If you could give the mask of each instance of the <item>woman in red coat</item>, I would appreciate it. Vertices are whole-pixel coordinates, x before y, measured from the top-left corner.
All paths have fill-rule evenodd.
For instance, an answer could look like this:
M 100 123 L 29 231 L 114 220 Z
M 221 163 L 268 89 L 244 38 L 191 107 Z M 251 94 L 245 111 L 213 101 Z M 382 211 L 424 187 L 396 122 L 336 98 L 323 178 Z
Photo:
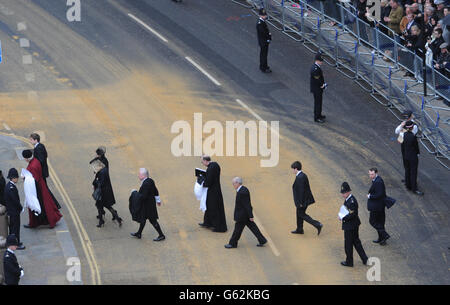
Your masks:
M 54 228 L 62 216 L 57 207 L 43 178 L 42 173 L 42 168 L 40 163 L 38 159 L 33 158 L 33 154 L 31 150 L 23 150 L 22 155 L 28 163 L 27 170 L 31 172 L 36 182 L 37 193 L 41 206 L 41 214 L 37 216 L 29 209 L 29 224 L 24 226 L 30 228 L 34 228 L 38 226 L 48 224 L 50 228 Z

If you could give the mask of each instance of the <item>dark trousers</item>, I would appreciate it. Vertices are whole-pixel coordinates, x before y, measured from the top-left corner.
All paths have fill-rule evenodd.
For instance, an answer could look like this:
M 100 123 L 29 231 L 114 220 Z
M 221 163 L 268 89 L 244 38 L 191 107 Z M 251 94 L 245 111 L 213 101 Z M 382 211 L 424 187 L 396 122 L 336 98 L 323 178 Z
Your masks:
M 404 161 L 405 167 L 405 183 L 407 188 L 413 191 L 417 191 L 417 182 L 418 162 L 418 158 L 415 160 L 409 160 L 405 159 Z
M 158 232 L 159 236 L 164 236 L 164 235 L 160 226 L 157 220 L 155 219 L 149 219 L 149 221 L 153 226 L 157 232 Z M 144 228 L 147 220 L 146 219 L 140 223 L 140 226 L 138 231 L 138 235 L 141 235 Z
M 236 247 L 240 238 L 244 228 L 245 228 L 246 225 L 256 237 L 259 243 L 262 244 L 266 242 L 267 241 L 260 231 L 255 222 L 249 220 L 245 221 L 240 221 L 235 223 L 235 227 L 231 238 L 229 242 L 229 244 Z
M 355 228 L 357 229 L 348 230 L 344 230 L 344 242 L 346 257 L 346 262 L 351 265 L 353 265 L 353 247 L 355 248 L 358 254 L 363 262 L 366 262 L 368 258 L 362 246 L 361 242 L 359 238 L 359 228 Z
M 9 215 L 9 234 L 15 234 L 20 245 L 20 214 L 16 214 L 18 215 Z
M 313 92 L 314 98 L 314 120 L 317 120 L 321 118 L 322 114 L 322 100 L 323 92 L 322 90 L 318 90 L 320 91 Z
M 268 53 L 268 49 L 269 45 L 268 44 L 264 44 L 266 45 L 260 46 L 260 69 L 264 71 L 264 70 L 268 69 L 267 59 Z
M 303 222 L 305 221 L 310 224 L 317 228 L 319 227 L 320 224 L 321 223 L 313 219 L 308 215 L 307 216 L 306 211 L 307 207 L 297 207 L 296 211 L 297 221 L 297 231 L 303 231 Z
M 388 234 L 385 230 L 385 212 L 384 210 L 382 211 L 370 211 L 369 222 L 373 228 L 374 227 L 377 230 L 378 234 L 378 240 L 380 241 L 384 239 Z

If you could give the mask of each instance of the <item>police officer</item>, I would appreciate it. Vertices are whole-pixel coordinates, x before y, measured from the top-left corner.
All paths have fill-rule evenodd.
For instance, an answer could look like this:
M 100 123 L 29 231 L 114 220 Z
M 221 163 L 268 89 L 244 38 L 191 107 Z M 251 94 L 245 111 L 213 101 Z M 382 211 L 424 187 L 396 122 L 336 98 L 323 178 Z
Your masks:
M 18 285 L 20 278 L 24 275 L 23 268 L 19 265 L 16 257 L 14 252 L 18 246 L 18 242 L 17 238 L 14 234 L 10 234 L 7 238 L 6 245 L 8 247 L 4 254 L 3 262 L 5 285 Z
M 348 267 L 353 267 L 353 247 L 355 248 L 361 259 L 364 265 L 366 265 L 368 258 L 362 246 L 361 242 L 359 238 L 359 226 L 361 223 L 358 214 L 358 204 L 356 198 L 352 195 L 350 187 L 347 182 L 343 182 L 341 186 L 341 196 L 345 199 L 344 206 L 349 212 L 346 216 L 342 218 L 342 229 L 344 230 L 345 250 L 346 256 L 346 260 L 341 262 L 341 265 Z
M 273 71 L 269 67 L 267 63 L 268 50 L 269 44 L 271 41 L 271 34 L 266 23 L 267 15 L 265 9 L 261 8 L 259 11 L 259 19 L 256 27 L 258 36 L 258 41 L 260 48 L 260 70 L 264 73 L 270 73 Z
M 404 133 L 407 131 L 405 127 L 406 122 L 410 121 L 413 122 L 414 126 L 412 130 L 412 134 L 416 135 L 418 131 L 418 127 L 417 126 L 414 122 L 414 116 L 412 111 L 411 110 L 407 110 L 402 113 L 403 120 L 401 124 L 399 124 L 395 130 L 395 132 L 398 136 L 397 140 L 401 145 L 402 160 L 403 162 L 404 168 L 406 169 L 405 153 L 404 138 Z M 404 179 L 402 179 L 402 182 L 404 183 L 407 181 Z
M 322 115 L 322 100 L 323 92 L 327 85 L 324 80 L 323 73 L 321 67 L 323 63 L 323 59 L 320 52 L 315 55 L 315 62 L 311 68 L 310 73 L 310 92 L 313 93 L 314 99 L 314 121 L 320 123 L 324 123 L 326 116 Z
M 4 200 L 7 211 L 7 215 L 9 216 L 9 234 L 15 234 L 18 241 L 18 245 L 17 249 L 20 250 L 26 249 L 20 241 L 20 214 L 23 208 L 20 202 L 19 194 L 16 185 L 18 181 L 19 176 L 17 171 L 15 168 L 11 168 L 8 173 L 7 178 L 11 180 L 6 184 L 4 195 Z

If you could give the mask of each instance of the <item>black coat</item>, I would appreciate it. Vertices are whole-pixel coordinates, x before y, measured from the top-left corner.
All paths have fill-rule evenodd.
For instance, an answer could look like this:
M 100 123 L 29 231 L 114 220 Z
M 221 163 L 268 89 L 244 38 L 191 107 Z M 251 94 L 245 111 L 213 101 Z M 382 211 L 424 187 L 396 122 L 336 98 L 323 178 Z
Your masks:
M 207 168 L 205 180 L 203 186 L 208 188 L 206 202 L 207 210 L 205 214 L 211 217 L 212 224 L 216 230 L 221 231 L 226 231 L 227 229 L 223 197 L 221 190 L 220 179 L 220 175 L 221 169 L 218 163 L 214 162 L 210 162 Z
M 105 166 L 107 168 L 109 168 L 109 163 L 107 158 L 103 155 L 99 157 L 98 156 L 93 159 L 89 162 L 91 165 L 94 161 L 98 160 L 102 162 Z
M 310 188 L 309 181 L 307 177 L 307 175 L 302 172 L 296 176 L 294 183 L 292 187 L 295 206 L 298 208 L 305 208 L 309 205 L 314 203 L 315 201 Z
M 358 214 L 358 203 L 356 199 L 352 194 L 344 203 L 345 206 L 349 212 L 342 220 L 342 229 L 345 230 L 353 230 L 358 228 L 361 223 Z
M 14 253 L 10 253 L 7 249 L 4 254 L 3 263 L 5 284 L 8 285 L 18 285 L 19 283 L 22 268 L 19 265 L 16 257 Z
M 403 137 L 404 155 L 405 160 L 414 161 L 418 160 L 418 154 L 420 154 L 417 138 L 411 131 L 406 131 L 408 132 L 405 132 Z
M 385 209 L 385 205 L 384 200 L 386 196 L 386 192 L 384 183 L 383 179 L 379 176 L 377 176 L 372 183 L 368 193 L 370 194 L 370 198 L 369 198 L 367 203 L 367 207 L 369 211 L 382 211 Z
M 247 221 L 251 218 L 253 218 L 252 209 L 249 190 L 244 186 L 241 186 L 239 190 L 236 195 L 235 205 L 234 216 L 234 220 L 237 222 L 243 222 Z
M 256 24 L 258 38 L 258 42 L 260 47 L 264 46 L 270 43 L 271 39 L 272 39 L 266 22 L 260 19 L 259 18 L 257 25 Z
M 132 192 L 137 194 L 136 195 L 141 206 L 140 211 L 140 216 L 136 217 L 136 221 L 140 222 L 144 221 L 148 219 L 152 221 L 158 219 L 158 216 L 155 196 L 159 196 L 158 190 L 152 178 L 146 178 L 143 182 L 138 192 Z
M 130 213 L 132 216 L 132 220 L 138 222 L 139 224 L 142 220 L 142 210 L 141 212 L 142 207 L 141 203 L 139 200 L 139 194 L 137 191 L 133 191 L 129 198 L 129 207 Z
M 4 192 L 6 184 L 6 182 L 3 176 L 1 170 L 0 173 L 0 204 L 3 205 L 4 205 Z
M 6 184 L 4 195 L 4 202 L 7 210 L 7 214 L 10 215 L 19 215 L 23 208 L 20 202 L 19 194 L 16 186 L 10 181 Z
M 321 88 L 325 82 L 324 83 L 324 79 L 322 70 L 319 65 L 318 65 L 314 63 L 310 70 L 310 92 L 313 93 L 318 93 L 323 91 L 323 88 Z
M 93 184 L 94 188 L 97 188 L 100 183 L 102 197 L 101 200 L 96 202 L 96 204 L 97 208 L 110 207 L 116 203 L 111 183 L 109 173 L 109 169 L 105 167 L 98 172 L 97 172 L 94 180 L 92 184 Z
M 47 157 L 48 157 L 46 149 L 44 145 L 40 143 L 38 143 L 36 147 L 34 149 L 34 153 L 33 153 L 35 158 L 38 159 L 41 164 L 42 170 L 42 174 L 44 178 L 48 178 L 49 176 L 49 174 L 47 162 Z

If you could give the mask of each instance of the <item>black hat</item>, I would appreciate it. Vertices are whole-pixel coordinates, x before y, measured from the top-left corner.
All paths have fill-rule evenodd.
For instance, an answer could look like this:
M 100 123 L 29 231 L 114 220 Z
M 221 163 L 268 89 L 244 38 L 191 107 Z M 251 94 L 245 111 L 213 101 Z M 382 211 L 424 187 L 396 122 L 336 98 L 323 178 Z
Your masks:
M 262 7 L 259 11 L 259 15 L 262 16 L 266 16 L 267 14 L 265 9 L 263 8 Z
M 19 245 L 18 240 L 15 234 L 11 234 L 7 236 L 6 245 L 7 247 L 12 246 L 17 246 Z
M 415 124 L 411 121 L 407 121 L 405 124 L 405 128 L 412 128 L 414 125 Z
M 18 171 L 14 168 L 13 168 L 9 169 L 9 170 L 7 178 L 10 179 L 18 178 L 19 176 Z
M 23 150 L 22 152 L 22 156 L 26 159 L 28 159 L 32 157 L 33 155 L 32 151 L 30 150 Z
M 349 184 L 347 182 L 343 182 L 341 186 L 341 191 L 339 191 L 343 194 L 351 191 Z
M 321 55 L 323 54 L 320 52 L 318 52 L 315 56 L 315 61 L 323 61 L 323 59 Z
M 407 110 L 403 112 L 402 115 L 405 119 L 406 119 L 410 118 L 413 113 L 411 110 Z

